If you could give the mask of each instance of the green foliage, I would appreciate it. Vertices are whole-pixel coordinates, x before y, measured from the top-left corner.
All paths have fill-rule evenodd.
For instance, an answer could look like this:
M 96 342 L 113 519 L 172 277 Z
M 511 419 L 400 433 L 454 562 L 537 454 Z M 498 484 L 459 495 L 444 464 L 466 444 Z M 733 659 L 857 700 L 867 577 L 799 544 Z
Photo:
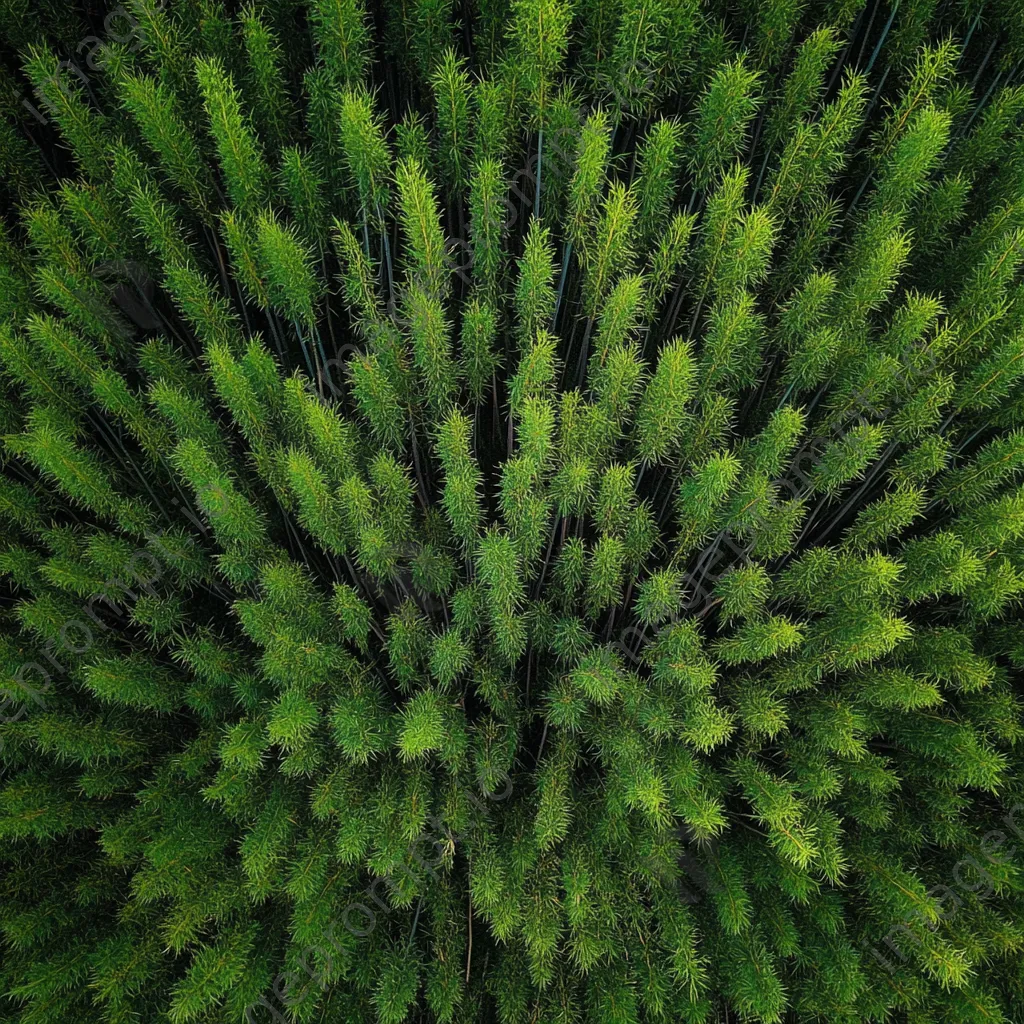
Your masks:
M 425 0 L 367 5 L 358 0 L 132 0 L 124 4 L 0 3 L 4 108 L 0 121 L 0 975 L 10 1024 L 497 1022 L 501 1024 L 997 1024 L 1024 1005 L 1024 688 L 1024 99 L 1020 5 L 696 0 Z

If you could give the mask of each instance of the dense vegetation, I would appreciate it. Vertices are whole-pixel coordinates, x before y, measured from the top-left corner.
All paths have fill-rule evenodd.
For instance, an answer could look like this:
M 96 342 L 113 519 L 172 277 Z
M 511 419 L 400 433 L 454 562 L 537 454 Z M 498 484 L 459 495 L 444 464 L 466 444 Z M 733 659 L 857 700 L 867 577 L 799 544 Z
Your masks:
M 0 1022 L 63 1024 L 464 1021 L 515 1024 L 1010 1022 L 1024 1004 L 1024 623 L 1024 9 L 1014 0 L 379 0 L 125 0 L 124 6 L 0 0 L 0 388 Z

